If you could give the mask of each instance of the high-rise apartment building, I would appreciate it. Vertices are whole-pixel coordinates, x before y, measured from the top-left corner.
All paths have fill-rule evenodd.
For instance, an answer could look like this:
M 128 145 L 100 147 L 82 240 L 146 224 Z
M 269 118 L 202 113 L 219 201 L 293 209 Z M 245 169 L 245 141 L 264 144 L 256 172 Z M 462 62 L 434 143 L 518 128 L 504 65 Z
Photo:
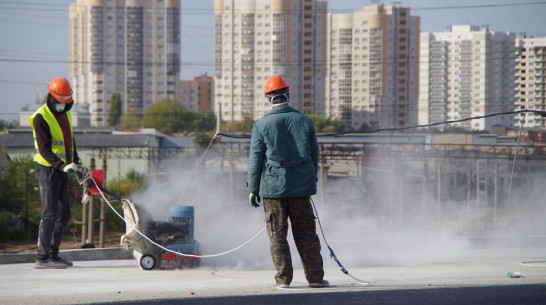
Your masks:
M 521 110 L 525 109 L 534 110 L 546 110 L 546 37 L 540 38 L 525 38 L 517 40 L 516 54 L 515 83 L 516 110 Z M 514 124 L 519 127 L 524 119 L 523 126 L 528 128 L 541 127 L 546 127 L 546 119 L 542 117 L 537 116 L 527 113 L 526 115 L 520 114 L 514 118 Z
M 179 99 L 180 103 L 184 106 L 189 110 L 198 111 L 213 111 L 213 77 L 204 74 L 194 78 L 194 80 L 188 80 L 180 81 L 180 88 Z
M 89 107 L 92 126 L 106 126 L 108 122 L 109 101 L 113 93 L 121 93 L 124 113 L 142 114 L 149 105 L 164 98 L 177 99 L 180 69 L 180 0 L 79 0 L 70 6 L 70 75 L 75 98 L 79 106 Z
M 271 109 L 264 95 L 264 83 L 270 75 L 281 75 L 290 86 L 290 105 L 306 113 L 319 113 L 323 112 L 325 68 L 324 63 L 326 48 L 325 43 L 325 23 L 327 12 L 327 3 L 314 0 L 215 0 L 215 113 L 221 112 L 222 121 L 239 121 L 245 118 L 257 120 Z
M 398 6 L 370 5 L 352 14 L 329 14 L 328 20 L 326 100 L 325 111 L 326 116 L 340 119 L 345 123 L 346 127 L 355 130 L 365 127 L 384 128 L 412 126 L 417 123 L 418 71 L 420 20 L 419 16 L 410 16 L 410 8 Z
M 421 33 L 419 116 L 419 124 L 426 124 L 474 117 L 514 110 L 514 63 L 515 33 L 497 32 L 485 27 L 466 25 L 455 25 L 450 27 L 448 31 L 435 33 Z M 491 126 L 497 124 L 512 125 L 512 115 L 503 115 L 465 121 L 448 125 L 452 127 L 460 127 L 470 130 L 490 130 Z

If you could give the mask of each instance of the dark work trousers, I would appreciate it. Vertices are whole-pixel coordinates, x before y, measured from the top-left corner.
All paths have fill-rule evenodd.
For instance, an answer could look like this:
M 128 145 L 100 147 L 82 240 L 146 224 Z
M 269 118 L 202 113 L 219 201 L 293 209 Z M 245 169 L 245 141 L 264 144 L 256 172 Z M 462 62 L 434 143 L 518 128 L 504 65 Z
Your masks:
M 68 184 L 68 176 L 67 174 L 52 167 L 48 167 L 37 164 L 35 170 L 36 178 L 39 184 L 41 200 L 41 220 L 39 228 L 39 233 L 37 245 L 37 250 L 38 258 L 43 259 L 50 257 L 56 257 L 59 252 L 59 248 L 64 230 L 70 218 L 70 208 Z
M 292 198 L 282 198 L 278 199 L 264 198 L 263 201 L 266 225 L 270 241 L 270 248 L 273 261 L 277 271 L 275 279 L 278 284 L 290 284 L 293 277 L 293 270 L 289 245 L 287 241 L 288 225 L 288 219 L 290 219 L 293 237 L 303 266 L 306 278 L 309 283 L 317 283 L 322 281 L 324 274 L 322 257 L 320 253 L 321 248 L 319 239 L 316 230 L 315 219 L 310 201 L 310 197 L 294 197 Z

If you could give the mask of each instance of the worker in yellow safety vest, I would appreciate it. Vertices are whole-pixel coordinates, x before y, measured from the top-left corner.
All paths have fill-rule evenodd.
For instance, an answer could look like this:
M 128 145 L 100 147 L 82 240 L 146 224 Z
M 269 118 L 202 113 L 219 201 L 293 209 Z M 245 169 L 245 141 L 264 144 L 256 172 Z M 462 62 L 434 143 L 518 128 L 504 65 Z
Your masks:
M 59 77 L 53 79 L 47 87 L 49 92 L 46 103 L 39 108 L 29 119 L 30 126 L 32 127 L 36 152 L 34 156 L 36 178 L 39 184 L 41 201 L 41 217 L 37 247 L 37 257 L 34 267 L 38 269 L 59 269 L 73 266 L 72 262 L 66 261 L 59 256 L 59 249 L 63 233 L 70 217 L 70 206 L 68 184 L 68 173 L 75 173 L 78 168 L 79 159 L 76 149 L 76 144 L 74 140 L 70 110 L 73 106 L 72 89 L 67 79 Z

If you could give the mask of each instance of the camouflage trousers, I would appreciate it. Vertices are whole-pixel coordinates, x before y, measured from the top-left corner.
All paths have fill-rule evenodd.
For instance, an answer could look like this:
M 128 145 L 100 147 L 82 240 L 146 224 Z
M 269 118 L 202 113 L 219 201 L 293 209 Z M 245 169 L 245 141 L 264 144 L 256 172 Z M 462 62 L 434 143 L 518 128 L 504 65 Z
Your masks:
M 309 283 L 317 283 L 323 280 L 324 273 L 320 242 L 316 230 L 315 219 L 310 201 L 310 197 L 293 197 L 291 198 L 281 198 L 277 199 L 263 198 L 266 226 L 270 241 L 270 248 L 273 261 L 277 271 L 275 278 L 278 284 L 290 284 L 293 277 L 293 270 L 290 249 L 287 241 L 288 225 L 288 219 L 290 219 L 293 237 L 303 266 L 306 278 Z

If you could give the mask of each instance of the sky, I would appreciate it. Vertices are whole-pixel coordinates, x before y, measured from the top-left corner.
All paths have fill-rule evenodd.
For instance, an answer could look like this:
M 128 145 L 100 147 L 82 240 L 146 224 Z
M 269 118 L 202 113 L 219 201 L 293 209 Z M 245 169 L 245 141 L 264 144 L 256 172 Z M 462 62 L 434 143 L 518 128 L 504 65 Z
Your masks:
M 0 119 L 7 120 L 18 119 L 18 113 L 25 107 L 32 110 L 37 109 L 36 96 L 47 94 L 46 86 L 53 77 L 69 77 L 68 6 L 76 0 L 0 0 L 0 91 L 3 95 L 0 99 Z M 403 6 L 410 7 L 412 15 L 421 17 L 421 32 L 443 32 L 447 26 L 456 24 L 488 25 L 492 30 L 499 31 L 521 33 L 536 37 L 546 37 L 546 1 L 532 0 L 408 0 L 399 2 Z M 189 79 L 205 73 L 213 75 L 213 0 L 182 0 L 181 21 L 182 51 L 181 79 Z M 349 14 L 372 2 L 369 0 L 328 0 L 328 9 L 331 14 Z M 387 6 L 393 2 L 382 1 Z

